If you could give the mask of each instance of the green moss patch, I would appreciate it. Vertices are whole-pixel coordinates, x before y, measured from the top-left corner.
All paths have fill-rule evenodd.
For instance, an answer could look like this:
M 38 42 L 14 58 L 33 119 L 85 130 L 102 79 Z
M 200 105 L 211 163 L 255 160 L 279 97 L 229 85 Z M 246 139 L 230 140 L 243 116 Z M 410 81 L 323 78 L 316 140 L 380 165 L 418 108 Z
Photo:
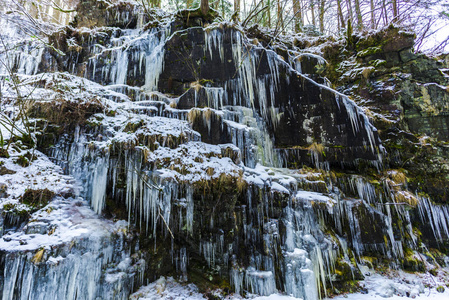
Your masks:
M 51 199 L 55 196 L 55 193 L 47 189 L 37 189 L 39 190 L 27 189 L 24 194 L 19 200 L 19 202 L 25 204 L 29 206 L 35 211 L 47 205 Z

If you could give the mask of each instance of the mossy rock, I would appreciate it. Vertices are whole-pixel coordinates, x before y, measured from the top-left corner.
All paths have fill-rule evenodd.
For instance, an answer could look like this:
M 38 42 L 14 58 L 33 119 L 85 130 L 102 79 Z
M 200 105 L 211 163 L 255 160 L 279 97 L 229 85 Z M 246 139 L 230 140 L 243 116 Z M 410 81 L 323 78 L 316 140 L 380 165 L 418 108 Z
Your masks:
M 371 34 L 366 36 L 357 41 L 356 45 L 356 49 L 359 51 L 372 47 L 382 47 L 382 52 L 397 52 L 408 48 L 412 48 L 414 43 L 415 35 L 411 33 L 404 31 L 403 28 L 398 27 L 395 25 L 391 25 L 373 34 Z
M 31 163 L 33 161 L 37 158 L 35 155 L 30 152 L 27 152 L 26 154 L 18 156 L 17 159 L 14 160 L 15 163 L 23 167 L 28 167 Z
M 129 122 L 125 127 L 124 131 L 126 132 L 130 132 L 134 133 L 135 132 L 145 124 L 144 120 L 140 120 L 136 122 Z
M 28 158 L 23 155 L 21 155 L 16 159 L 14 161 L 15 163 L 25 168 L 26 166 L 27 168 L 30 164 L 30 160 L 29 162 Z
M 368 268 L 372 269 L 376 269 L 379 263 L 378 264 L 378 259 L 375 257 L 365 256 L 361 256 L 359 259 L 361 263 L 366 265 Z
M 200 264 L 195 263 L 191 263 L 188 270 L 188 277 L 189 281 L 193 282 L 198 288 L 200 292 L 204 292 L 217 289 L 221 289 L 228 292 L 232 289 L 228 280 L 227 280 L 217 272 L 213 271 L 205 266 L 203 260 Z
M 28 209 L 18 208 L 16 204 L 14 203 L 7 203 L 3 206 L 2 211 L 2 213 L 1 213 L 4 220 L 3 227 L 3 229 L 6 229 L 15 227 L 28 220 L 30 216 L 30 212 Z
M 202 21 L 211 23 L 219 16 L 218 12 L 210 8 L 207 14 L 203 14 L 203 13 L 200 8 L 198 8 L 194 10 L 191 9 L 181 10 L 177 12 L 176 16 L 185 22 L 185 24 L 192 24 L 188 21 L 192 20 L 192 21 L 196 18 L 200 18 L 203 20 Z
M 97 113 L 103 112 L 104 108 L 98 99 L 92 98 L 87 101 L 80 103 L 63 100 L 51 101 L 52 102 L 42 101 L 36 101 L 28 114 L 32 118 L 38 118 L 47 120 L 51 125 L 59 125 L 59 129 L 60 133 L 75 128 L 76 125 L 83 125 L 87 123 L 88 118 Z
M 413 256 L 408 256 L 403 259 L 402 263 L 404 270 L 414 272 L 418 271 L 419 272 L 425 272 L 425 266 L 423 261 Z
M 383 52 L 381 51 L 383 50 L 379 47 L 370 47 L 368 48 L 363 50 L 357 53 L 357 57 L 362 58 L 376 54 Z
M 55 195 L 55 193 L 54 192 L 47 189 L 37 189 L 39 190 L 27 189 L 24 194 L 19 200 L 19 202 L 27 205 L 31 207 L 33 211 L 39 210 L 40 209 L 48 204 L 50 200 L 52 200 Z
M 446 259 L 446 255 L 445 255 L 437 249 L 433 248 L 430 248 L 429 250 L 430 254 L 434 257 L 435 261 L 442 267 L 446 267 L 447 266 Z
M 354 280 L 350 280 L 352 281 L 339 282 L 333 283 L 331 287 L 328 289 L 327 293 L 329 298 L 332 298 L 332 296 L 337 295 L 349 293 L 356 293 L 361 292 L 365 294 L 367 293 L 367 292 L 366 288 L 360 285 L 358 281 Z
M 360 271 L 356 268 L 352 266 L 351 266 L 349 262 L 341 260 L 338 260 L 335 265 L 335 272 L 334 281 L 347 282 L 357 280 L 363 280 L 364 278 Z
M 30 149 L 34 147 L 35 146 L 35 142 L 32 137 L 28 134 L 25 134 L 21 136 L 16 136 L 12 137 L 11 142 L 13 142 L 14 143 L 22 149 Z

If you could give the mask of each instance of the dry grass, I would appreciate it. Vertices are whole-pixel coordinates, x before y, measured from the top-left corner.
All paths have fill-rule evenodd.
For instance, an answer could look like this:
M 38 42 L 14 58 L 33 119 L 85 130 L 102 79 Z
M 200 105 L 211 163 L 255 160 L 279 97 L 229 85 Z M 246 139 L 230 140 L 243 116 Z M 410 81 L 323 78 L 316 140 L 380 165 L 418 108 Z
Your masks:
M 399 191 L 394 194 L 395 199 L 395 202 L 399 204 L 403 203 L 407 204 L 412 207 L 416 207 L 417 206 L 419 202 L 415 195 L 408 191 Z
M 31 261 L 35 264 L 37 264 L 41 262 L 42 260 L 45 249 L 41 248 L 43 249 L 38 250 L 34 256 Z
M 387 172 L 388 176 L 393 182 L 397 184 L 404 185 L 407 183 L 407 179 L 406 174 L 398 170 L 390 170 L 388 171 Z
M 68 127 L 79 124 L 84 124 L 90 116 L 96 113 L 104 111 L 104 107 L 97 98 L 93 98 L 88 101 L 82 102 L 73 102 L 62 99 L 55 101 L 36 101 L 32 108 L 28 109 L 28 113 L 31 117 L 38 118 L 42 118 L 47 120 L 51 123 Z

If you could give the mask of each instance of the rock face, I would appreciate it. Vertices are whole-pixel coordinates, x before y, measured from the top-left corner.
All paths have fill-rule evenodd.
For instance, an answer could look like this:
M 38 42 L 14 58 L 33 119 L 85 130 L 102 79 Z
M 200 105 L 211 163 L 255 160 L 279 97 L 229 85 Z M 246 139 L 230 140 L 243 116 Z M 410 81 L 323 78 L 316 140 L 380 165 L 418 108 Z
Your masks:
M 181 96 L 178 104 L 183 108 L 207 104 L 198 94 L 196 104 L 182 96 L 194 81 L 205 86 L 200 88 L 217 89 L 221 95 L 205 95 L 210 99 L 206 106 L 218 104 L 214 109 L 221 110 L 228 106 L 240 106 L 252 109 L 261 120 L 269 135 L 273 137 L 274 151 L 283 153 L 280 166 L 292 165 L 292 155 L 300 156 L 301 148 L 304 152 L 314 143 L 322 145 L 324 155 L 334 156 L 334 148 L 339 148 L 338 162 L 329 158 L 328 162 L 348 164 L 356 159 L 362 158 L 374 161 L 378 159 L 379 149 L 379 140 L 376 130 L 364 115 L 350 100 L 326 87 L 317 84 L 295 70 L 274 52 L 257 45 L 251 45 L 241 32 L 232 27 L 223 26 L 204 30 L 200 28 L 189 28 L 185 31 L 177 31 L 165 45 L 164 70 L 160 76 L 158 86 L 159 90 Z M 307 161 L 305 156 L 302 161 Z
M 448 157 L 440 140 L 445 134 L 437 130 L 444 120 L 447 98 L 442 75 L 428 71 L 435 84 L 385 79 L 397 68 L 414 68 L 414 60 L 435 67 L 437 63 L 409 51 L 413 38 L 406 34 L 384 32 L 376 36 L 351 40 L 353 53 L 345 53 L 353 64 L 341 61 L 338 48 L 324 45 L 322 49 L 328 63 L 318 55 L 302 51 L 297 43 L 267 47 L 261 32 L 251 31 L 248 36 L 239 26 L 223 23 L 209 24 L 214 14 L 204 15 L 198 11 L 184 11 L 174 16 L 155 14 L 143 15 L 141 8 L 125 2 L 113 6 L 99 0 L 90 10 L 91 1 L 80 1 L 76 25 L 92 29 L 68 27 L 53 34 L 49 39 L 54 48 L 42 50 L 32 59 L 33 44 L 23 43 L 13 55 L 18 73 L 26 73 L 22 85 L 36 87 L 37 99 L 29 113 L 35 121 L 38 148 L 50 157 L 81 185 L 77 196 L 86 199 L 95 213 L 118 222 L 126 220 L 135 231 L 135 239 L 123 240 L 110 225 L 100 239 L 106 249 L 115 248 L 103 262 L 99 248 L 88 248 L 92 258 L 77 258 L 76 262 L 86 266 L 93 260 L 100 261 L 94 270 L 85 270 L 101 288 L 79 297 L 89 299 L 99 296 L 112 299 L 125 299 L 130 292 L 129 283 L 136 289 L 146 280 L 155 280 L 162 275 L 171 275 L 197 284 L 201 289 L 220 288 L 242 294 L 249 292 L 266 296 L 278 291 L 308 300 L 346 288 L 346 283 L 363 278 L 362 265 L 376 266 L 394 264 L 410 270 L 424 270 L 413 256 L 423 243 L 430 246 L 435 266 L 440 267 L 448 248 L 449 206 L 436 206 L 431 200 L 445 201 L 447 196 L 434 197 L 444 186 L 432 185 L 443 172 L 440 163 Z M 24 249 L 4 246 L 0 267 L 32 270 L 33 258 Z M 38 276 L 32 271 L 12 277 L 3 272 L 3 296 L 15 300 L 19 294 L 9 295 L 11 289 L 21 290 L 26 279 Z M 29 215 L 9 228 L 10 232 L 24 230 L 25 234 L 46 234 L 40 227 L 25 233 Z M 413 110 L 430 118 L 425 128 L 414 127 Z M 52 296 L 37 284 L 27 291 L 38 297 Z M 67 270 L 62 267 L 54 272 L 60 286 L 64 286 Z M 433 159 L 424 170 L 433 178 L 417 178 L 427 158 Z M 363 99 L 373 99 L 377 104 L 363 109 L 357 105 Z M 58 243 L 53 256 L 69 257 Z M 421 93 L 405 100 L 399 98 L 409 96 L 405 86 Z M 323 77 L 325 73 L 342 93 L 331 88 Z M 72 289 L 67 289 L 63 299 L 75 299 Z M 94 241 L 84 240 L 80 247 L 93 247 Z M 108 289 L 108 284 L 114 285 L 112 294 L 100 294 Z M 100 16 L 94 23 L 88 14 L 94 12 Z M 15 96 L 13 86 L 6 84 L 6 91 Z M 391 44 L 380 42 L 399 35 Z M 5 234 L 1 245 L 12 242 Z M 403 92 L 395 94 L 400 82 Z M 415 192 L 418 185 L 426 194 Z M 0 158 L 8 165 L 12 159 Z M 379 71 L 373 66 L 385 65 Z M 51 272 L 43 267 L 41 273 Z
M 389 165 L 393 168 L 406 168 L 410 173 L 411 188 L 420 190 L 431 195 L 434 201 L 447 203 L 448 192 L 449 167 L 447 157 L 447 142 L 449 138 L 448 126 L 449 84 L 448 78 L 443 73 L 445 69 L 444 60 L 431 59 L 422 54 L 413 54 L 413 35 L 391 26 L 369 37 L 353 37 L 352 52 L 345 52 L 334 43 L 335 49 L 329 52 L 330 46 L 324 49 L 325 57 L 330 63 L 325 73 L 341 91 L 353 97 L 358 102 L 368 103 L 369 107 L 374 113 L 373 123 L 378 129 L 389 156 Z

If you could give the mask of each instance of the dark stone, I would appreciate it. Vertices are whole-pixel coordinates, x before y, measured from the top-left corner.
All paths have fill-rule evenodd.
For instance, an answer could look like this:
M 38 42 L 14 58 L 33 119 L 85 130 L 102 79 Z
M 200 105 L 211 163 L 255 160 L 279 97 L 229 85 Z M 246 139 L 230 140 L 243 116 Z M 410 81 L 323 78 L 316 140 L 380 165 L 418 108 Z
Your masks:
M 134 3 L 125 1 L 121 1 L 115 4 L 111 4 L 104 0 L 81 0 L 76 8 L 77 14 L 75 19 L 72 25 L 79 27 L 87 27 L 89 28 L 106 26 L 124 28 L 136 28 L 138 16 L 137 10 L 140 8 Z
M 222 144 L 231 143 L 231 138 L 228 132 L 228 127 L 226 123 L 224 123 L 222 117 L 214 111 L 210 109 L 202 110 L 194 109 L 189 112 L 189 121 L 193 129 L 201 134 L 201 140 L 206 143 L 215 145 Z
M 354 109 L 352 102 L 348 101 L 348 108 L 332 90 L 318 85 L 313 81 L 292 71 L 288 65 L 279 60 L 277 64 L 279 79 L 274 94 L 274 99 L 270 95 L 269 86 L 263 91 L 256 91 L 253 107 L 259 116 L 263 115 L 269 131 L 274 137 L 275 148 L 307 147 L 311 144 L 310 140 L 328 147 L 341 146 L 339 160 L 352 162 L 359 158 L 372 160 L 376 159 L 376 154 L 364 146 L 369 144 L 367 133 L 364 129 L 370 126 L 363 118 L 356 116 L 357 126 L 363 129 L 357 132 L 353 130 L 349 111 Z M 225 98 L 223 105 L 232 105 L 231 102 L 246 106 L 243 94 L 237 94 L 230 83 L 239 80 L 232 51 L 236 32 L 231 26 L 215 29 L 221 37 L 223 47 L 222 60 L 219 52 L 213 46 L 212 53 L 204 50 L 206 43 L 203 28 L 190 28 L 186 31 L 174 34 L 172 38 L 166 43 L 165 60 L 165 68 L 160 77 L 159 84 L 159 90 L 182 95 L 178 104 L 180 108 L 190 108 L 194 103 L 201 108 L 205 102 L 201 90 L 195 95 L 193 91 L 183 92 L 188 82 L 197 82 L 199 78 L 207 82 L 209 86 L 218 87 L 226 85 Z M 256 74 L 257 78 L 264 78 L 271 75 L 271 59 L 265 50 L 248 45 L 242 48 L 242 55 L 253 55 L 257 67 Z M 272 107 L 277 110 L 278 120 L 273 120 L 271 115 L 266 115 L 257 93 L 266 94 L 266 107 Z M 312 56 L 305 56 L 305 69 L 311 73 L 315 73 L 318 59 Z M 380 143 L 374 128 L 373 148 L 376 148 Z M 305 121 L 309 122 L 308 129 L 303 126 Z M 271 81 L 268 85 L 273 85 L 275 81 Z
M 399 52 L 400 57 L 402 62 L 406 63 L 410 61 L 415 59 L 417 56 L 413 53 L 411 49 L 406 49 Z
M 392 67 L 400 65 L 401 63 L 399 55 L 397 52 L 387 52 L 384 54 L 387 62 L 387 67 Z
M 324 59 L 317 57 L 319 56 L 307 54 L 303 54 L 297 57 L 297 59 L 301 66 L 301 73 L 304 74 L 316 74 L 318 69 L 318 68 L 323 67 L 324 69 Z

